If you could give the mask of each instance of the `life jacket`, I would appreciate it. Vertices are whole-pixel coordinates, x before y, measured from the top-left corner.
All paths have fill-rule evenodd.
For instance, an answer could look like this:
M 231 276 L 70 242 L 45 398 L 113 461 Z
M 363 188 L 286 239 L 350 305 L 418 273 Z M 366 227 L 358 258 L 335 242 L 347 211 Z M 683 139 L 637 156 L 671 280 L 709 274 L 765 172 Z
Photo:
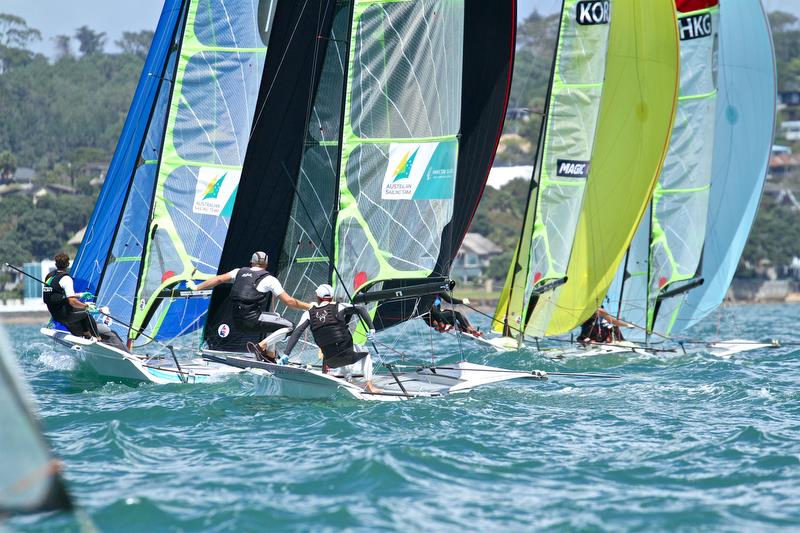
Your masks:
M 352 342 L 352 336 L 346 322 L 339 312 L 339 307 L 337 303 L 330 302 L 321 305 L 315 306 L 308 310 L 311 330 L 316 344 L 322 348 L 350 341 Z
M 257 270 L 247 267 L 239 268 L 237 275 L 230 293 L 230 297 L 233 303 L 233 312 L 234 318 L 248 322 L 257 321 L 262 311 L 268 302 L 271 293 L 263 293 L 257 290 L 258 285 L 262 279 L 272 274 L 265 270 Z
M 61 287 L 60 282 L 63 278 L 69 275 L 65 272 L 54 271 L 47 275 L 43 289 L 43 301 L 46 305 L 53 319 L 63 322 L 70 312 L 70 309 L 65 290 Z
M 582 324 L 580 334 L 578 340 L 583 341 L 588 340 L 600 343 L 610 343 L 621 340 L 624 340 L 619 328 L 606 321 L 597 312 Z

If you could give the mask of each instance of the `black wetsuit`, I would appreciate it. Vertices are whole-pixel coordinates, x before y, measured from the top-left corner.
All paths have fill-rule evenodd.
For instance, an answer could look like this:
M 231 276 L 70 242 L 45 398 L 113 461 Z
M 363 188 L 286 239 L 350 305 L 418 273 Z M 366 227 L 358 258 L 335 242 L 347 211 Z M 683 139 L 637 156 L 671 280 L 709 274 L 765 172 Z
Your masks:
M 602 318 L 597 311 L 581 325 L 581 331 L 578 337 L 578 342 L 586 342 L 609 343 L 624 340 L 620 330 L 618 327 L 610 324 Z
M 457 326 L 462 331 L 467 331 L 473 327 L 468 319 L 460 312 L 453 309 L 443 309 L 433 303 L 428 312 L 420 316 L 425 323 L 432 327 L 436 327 L 433 322 L 437 323 L 441 326 L 446 325 Z M 445 293 L 438 296 L 447 303 L 461 305 L 464 301 L 452 297 Z
M 348 325 L 352 317 L 357 313 L 364 320 L 370 330 L 375 328 L 368 312 L 363 307 L 340 304 L 332 302 L 327 302 L 322 304 L 314 306 L 306 312 L 287 342 L 285 354 L 289 355 L 304 331 L 310 326 L 315 343 L 319 346 L 323 354 L 323 364 L 331 368 L 337 368 L 353 364 L 365 357 L 368 352 L 356 352 Z
M 74 308 L 70 303 L 65 291 L 59 282 L 70 275 L 63 271 L 52 271 L 45 279 L 43 290 L 43 299 L 53 320 L 63 324 L 73 335 L 82 337 L 93 336 L 99 336 L 96 323 L 92 317 L 83 309 Z

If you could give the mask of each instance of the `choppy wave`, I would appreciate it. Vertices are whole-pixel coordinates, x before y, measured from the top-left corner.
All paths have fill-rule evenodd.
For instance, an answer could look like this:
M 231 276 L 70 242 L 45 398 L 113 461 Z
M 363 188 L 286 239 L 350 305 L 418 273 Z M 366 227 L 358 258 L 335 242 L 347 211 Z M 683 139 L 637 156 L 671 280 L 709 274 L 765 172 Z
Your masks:
M 554 371 L 611 371 L 625 376 L 620 380 L 551 379 L 545 382 L 514 382 L 442 399 L 395 403 L 308 402 L 253 396 L 252 381 L 243 376 L 204 386 L 131 386 L 104 382 L 71 365 L 61 364 L 65 355 L 38 340 L 36 328 L 11 327 L 22 365 L 36 392 L 44 425 L 52 444 L 64 462 L 67 482 L 78 502 L 102 531 L 219 531 L 373 529 L 403 530 L 592 529 L 631 530 L 743 530 L 790 529 L 800 524 L 800 367 L 793 347 L 757 351 L 725 360 L 701 353 L 554 361 L 528 351 L 497 355 L 469 347 L 471 361 Z M 742 337 L 792 339 L 797 306 L 737 308 Z M 76 529 L 74 518 L 40 516 L 11 520 L 10 526 L 33 531 Z M 401 339 L 387 338 L 400 351 L 423 354 L 431 339 L 423 331 Z M 693 333 L 698 336 L 715 334 L 715 320 Z

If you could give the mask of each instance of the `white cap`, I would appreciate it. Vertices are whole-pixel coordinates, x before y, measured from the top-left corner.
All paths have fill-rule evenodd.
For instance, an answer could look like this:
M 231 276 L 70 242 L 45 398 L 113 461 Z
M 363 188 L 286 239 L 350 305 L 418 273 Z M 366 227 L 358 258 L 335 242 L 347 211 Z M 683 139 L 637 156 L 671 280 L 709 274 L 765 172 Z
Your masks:
M 268 264 L 268 256 L 265 252 L 261 251 L 256 251 L 251 257 L 251 264 Z
M 326 298 L 333 298 L 333 288 L 328 284 L 322 284 L 317 287 L 315 292 L 317 297 L 321 299 Z

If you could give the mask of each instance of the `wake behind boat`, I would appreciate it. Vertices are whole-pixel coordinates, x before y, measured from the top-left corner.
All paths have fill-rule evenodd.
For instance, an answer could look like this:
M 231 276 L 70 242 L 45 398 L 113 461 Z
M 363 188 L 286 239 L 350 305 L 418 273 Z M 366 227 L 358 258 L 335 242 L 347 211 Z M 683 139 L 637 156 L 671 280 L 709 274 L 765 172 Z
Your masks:
M 239 371 L 228 366 L 211 364 L 198 356 L 182 364 L 166 355 L 143 355 L 130 353 L 95 340 L 76 336 L 61 330 L 46 327 L 40 329 L 40 333 L 61 346 L 68 348 L 73 356 L 81 363 L 86 365 L 99 375 L 108 378 L 160 384 L 182 383 L 187 384 L 206 383 L 239 373 Z

